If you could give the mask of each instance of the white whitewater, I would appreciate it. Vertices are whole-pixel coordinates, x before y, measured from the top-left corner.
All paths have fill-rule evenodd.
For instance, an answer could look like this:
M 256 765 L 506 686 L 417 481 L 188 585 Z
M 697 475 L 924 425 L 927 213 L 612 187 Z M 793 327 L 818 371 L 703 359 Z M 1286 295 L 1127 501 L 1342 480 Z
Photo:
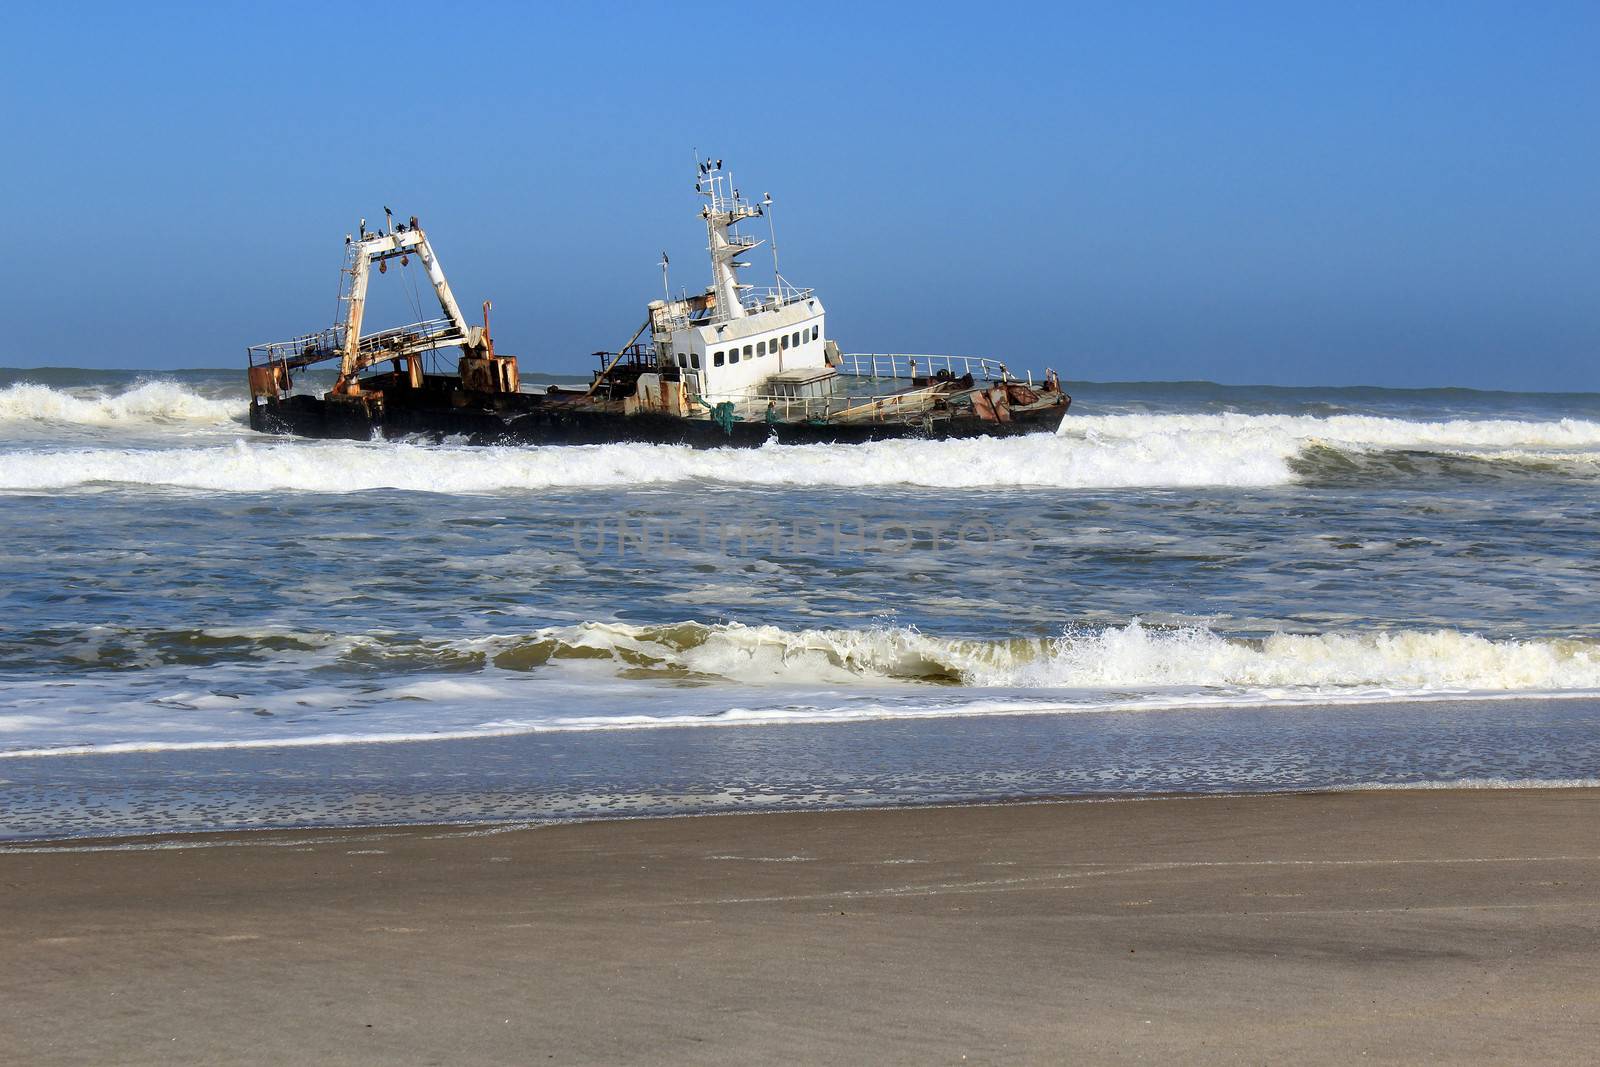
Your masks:
M 952 489 L 990 487 L 1073 489 L 1263 487 L 1291 484 L 1301 477 L 1294 463 L 1316 447 L 1357 455 L 1391 451 L 1423 452 L 1518 464 L 1561 464 L 1581 473 L 1600 465 L 1600 422 L 1581 420 L 1456 419 L 1432 422 L 1354 415 L 1135 414 L 1069 416 L 1059 434 L 995 440 L 891 441 L 849 447 L 771 445 L 757 450 L 708 450 L 634 444 L 554 448 L 478 448 L 401 443 L 307 442 L 235 433 L 241 402 L 209 398 L 178 384 L 152 381 L 117 395 L 81 395 L 25 383 L 0 390 L 0 419 L 45 426 L 204 429 L 223 436 L 188 447 L 119 447 L 99 438 L 89 447 L 15 448 L 0 456 L 0 491 L 58 490 L 90 485 L 157 486 L 216 492 L 343 493 L 378 489 L 469 494 L 589 487 L 622 487 L 690 483 L 736 486 L 865 488 L 899 486 Z
M 102 389 L 66 390 L 25 382 L 0 388 L 0 421 L 33 422 L 45 425 L 107 427 L 141 423 L 225 426 L 242 422 L 243 400 L 207 397 L 181 384 L 168 381 L 148 381 L 116 394 Z
M 1266 707 L 1600 696 L 1600 642 L 1574 639 L 1495 640 L 1450 630 L 1274 635 L 1261 639 L 1230 638 L 1204 628 L 1154 628 L 1134 621 L 1124 626 L 1071 630 L 1051 640 L 953 640 L 902 627 L 798 630 L 730 623 L 647 626 L 597 622 L 461 640 L 438 649 L 441 661 L 473 650 L 485 654 L 485 668 L 465 676 L 378 679 L 360 696 L 328 686 L 293 686 L 250 695 L 243 677 L 219 666 L 212 687 L 196 688 L 189 668 L 151 672 L 147 696 L 100 697 L 95 678 L 12 687 L 13 713 L 0 715 L 0 758 L 101 752 L 418 740 L 543 732 L 915 720 L 955 717 Z M 381 660 L 382 639 L 293 634 L 306 667 L 363 643 Z M 100 708 L 94 719 L 56 714 L 62 700 Z M 275 720 L 281 715 L 296 723 L 287 733 Z
M 1135 620 L 1124 626 L 1070 630 L 1055 638 L 988 641 L 941 638 L 903 627 L 791 631 L 773 626 L 686 623 L 662 628 L 600 622 L 542 630 L 530 636 L 481 638 L 474 643 L 493 652 L 532 645 L 541 649 L 541 666 L 556 649 L 582 649 L 592 654 L 584 663 L 606 658 L 627 669 L 681 669 L 697 675 L 750 684 L 822 684 L 938 680 L 978 688 L 1055 689 L 1151 688 L 1254 689 L 1305 689 L 1327 694 L 1343 689 L 1379 690 L 1395 696 L 1443 691 L 1478 692 L 1600 690 L 1600 643 L 1578 639 L 1497 640 L 1451 630 L 1273 635 L 1260 639 L 1232 638 L 1202 627 L 1154 628 Z

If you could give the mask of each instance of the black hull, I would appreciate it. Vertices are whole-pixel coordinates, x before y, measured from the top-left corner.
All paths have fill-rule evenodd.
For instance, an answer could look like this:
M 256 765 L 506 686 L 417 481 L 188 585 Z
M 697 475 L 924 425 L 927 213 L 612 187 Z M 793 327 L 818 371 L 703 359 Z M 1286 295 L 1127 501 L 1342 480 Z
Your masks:
M 251 404 L 249 426 L 258 432 L 314 438 L 360 440 L 389 439 L 459 440 L 472 445 L 586 445 L 623 442 L 686 445 L 697 448 L 758 447 L 770 441 L 786 444 L 825 443 L 849 444 L 902 438 L 937 439 L 1008 436 L 1057 430 L 1071 399 L 1060 393 L 1060 402 L 1041 409 L 1012 412 L 1011 422 L 986 421 L 975 417 L 947 418 L 916 422 L 804 423 L 735 422 L 726 428 L 715 421 L 656 414 L 631 414 L 541 402 L 535 394 L 483 397 L 480 405 L 460 405 L 461 396 L 402 393 L 367 403 L 299 395 Z

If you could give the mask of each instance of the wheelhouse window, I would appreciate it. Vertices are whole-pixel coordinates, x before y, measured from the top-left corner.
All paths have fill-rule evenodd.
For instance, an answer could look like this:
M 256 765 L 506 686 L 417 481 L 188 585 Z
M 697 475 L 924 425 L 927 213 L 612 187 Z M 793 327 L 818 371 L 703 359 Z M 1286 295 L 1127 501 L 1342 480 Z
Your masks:
M 691 352 L 689 356 L 691 368 L 698 370 L 700 367 L 700 361 L 699 354 Z
M 787 349 L 789 346 L 789 340 L 788 336 L 784 336 L 780 338 L 781 344 L 782 349 Z
M 747 360 L 753 358 L 753 347 L 750 345 L 745 345 L 743 351 L 744 358 Z
M 814 325 L 811 329 L 811 339 L 814 341 L 819 338 L 820 328 L 818 325 Z
M 676 357 L 678 366 L 681 368 L 687 368 L 688 364 L 688 359 L 686 353 L 679 352 Z
M 713 366 L 723 366 L 725 362 L 725 353 L 722 351 L 716 351 L 713 356 Z
M 766 341 L 763 340 L 756 343 L 756 355 L 759 357 L 766 355 Z
M 797 347 L 801 342 L 801 336 L 799 332 L 795 332 L 792 336 L 792 345 Z

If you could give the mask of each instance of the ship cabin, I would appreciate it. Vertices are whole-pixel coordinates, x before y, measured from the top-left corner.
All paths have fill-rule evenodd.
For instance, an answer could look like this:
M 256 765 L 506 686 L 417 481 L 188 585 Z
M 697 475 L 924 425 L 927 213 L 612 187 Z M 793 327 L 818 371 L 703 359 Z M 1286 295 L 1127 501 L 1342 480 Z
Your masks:
M 649 323 L 658 367 L 674 371 L 687 393 L 709 404 L 732 402 L 736 405 L 775 395 L 772 378 L 798 371 L 812 372 L 817 381 L 830 376 L 838 352 L 826 336 L 824 307 L 813 290 L 794 287 L 780 275 L 774 258 L 775 288 L 759 289 L 741 282 L 738 273 L 748 265 L 741 258 L 765 242 L 738 231 L 739 222 L 765 217 L 770 224 L 771 196 L 754 205 L 743 200 L 719 160 L 698 163 L 697 190 L 705 200 L 701 213 L 706 229 L 713 283 L 701 294 L 651 302 Z
M 802 370 L 813 371 L 828 369 L 823 307 L 814 294 L 807 290 L 791 294 L 787 302 L 776 296 L 763 301 L 743 317 L 669 330 L 665 338 L 658 336 L 657 345 L 662 361 L 675 366 L 690 392 L 716 401 L 748 399 L 770 392 L 765 383 L 774 376 Z

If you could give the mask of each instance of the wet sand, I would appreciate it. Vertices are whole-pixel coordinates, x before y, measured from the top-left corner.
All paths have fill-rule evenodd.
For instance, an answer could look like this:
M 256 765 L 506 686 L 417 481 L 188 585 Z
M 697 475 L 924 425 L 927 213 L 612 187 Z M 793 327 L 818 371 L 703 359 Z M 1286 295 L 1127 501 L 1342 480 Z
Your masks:
M 1570 1060 L 1591 1055 L 1600 1017 L 1600 790 L 1428 791 L 1137 800 L 594 822 L 488 832 L 431 828 L 256 833 L 144 840 L 203 847 L 10 846 L 0 854 L 0 1058 L 16 1063 L 1033 1062 L 1180 1058 L 1187 1061 Z

